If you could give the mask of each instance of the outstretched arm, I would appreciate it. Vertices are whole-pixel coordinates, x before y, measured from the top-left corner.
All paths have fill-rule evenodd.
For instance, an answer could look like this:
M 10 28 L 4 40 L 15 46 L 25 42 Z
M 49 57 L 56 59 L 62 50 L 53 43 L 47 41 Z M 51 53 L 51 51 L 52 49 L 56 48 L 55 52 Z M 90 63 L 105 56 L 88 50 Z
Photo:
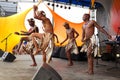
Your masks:
M 111 39 L 112 38 L 111 35 L 108 34 L 101 26 L 96 23 L 98 22 L 93 21 L 95 22 L 93 22 L 95 27 L 103 33 L 109 38 L 107 39 Z
M 19 31 L 22 33 L 27 33 L 29 31 Z
M 24 33 L 14 32 L 14 34 L 19 35 L 31 35 L 28 33 Z
M 32 30 L 26 31 L 20 31 L 23 33 L 15 32 L 16 35 L 29 35 L 33 33 L 36 29 L 38 27 L 34 27 Z
M 22 30 L 22 33 L 16 32 L 14 32 L 14 34 L 19 35 L 30 35 L 32 33 L 25 31 L 23 32 Z

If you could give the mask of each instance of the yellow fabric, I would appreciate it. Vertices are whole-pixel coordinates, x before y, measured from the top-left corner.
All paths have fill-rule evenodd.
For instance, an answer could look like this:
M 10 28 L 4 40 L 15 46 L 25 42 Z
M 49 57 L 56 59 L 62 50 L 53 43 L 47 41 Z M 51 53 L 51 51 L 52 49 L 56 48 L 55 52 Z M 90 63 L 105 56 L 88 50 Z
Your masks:
M 17 14 L 11 16 L 5 17 L 0 17 L 0 40 L 4 42 L 0 42 L 0 49 L 4 50 L 5 52 L 6 41 L 4 40 L 8 35 L 12 33 L 13 34 L 9 36 L 7 40 L 7 50 L 8 52 L 12 52 L 13 47 L 17 44 L 18 44 L 21 36 L 15 35 L 14 32 L 18 31 L 18 32 L 22 30 L 25 31 L 26 31 L 26 28 L 24 22 L 26 21 L 24 21 L 26 16 L 28 13 L 32 8 L 29 8 L 29 9 Z M 39 5 L 42 1 L 43 0 L 39 0 L 38 4 L 36 5 Z
M 15 35 L 14 32 L 18 31 L 18 32 L 22 30 L 26 31 L 24 30 L 26 30 L 24 23 L 24 22 L 26 15 L 31 9 L 29 9 L 25 11 L 11 16 L 5 17 L 0 17 L 0 41 L 1 41 L 5 38 L 10 34 L 12 33 L 13 34 L 9 36 L 7 40 L 7 51 L 12 52 L 12 48 L 19 42 L 20 36 Z M 5 45 L 6 47 L 5 43 L 6 45 L 6 41 L 1 42 L 3 43 L 0 42 L 0 49 L 5 50 Z

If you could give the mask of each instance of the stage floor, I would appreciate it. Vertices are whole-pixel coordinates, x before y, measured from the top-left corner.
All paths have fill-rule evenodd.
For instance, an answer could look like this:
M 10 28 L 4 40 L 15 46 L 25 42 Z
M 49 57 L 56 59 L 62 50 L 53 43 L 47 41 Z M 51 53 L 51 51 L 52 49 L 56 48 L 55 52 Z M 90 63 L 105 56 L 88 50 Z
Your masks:
M 98 61 L 99 64 L 96 64 L 96 58 L 94 61 L 94 71 L 95 71 L 94 75 L 90 75 L 84 72 L 86 70 L 87 66 L 87 61 L 74 61 L 74 65 L 70 67 L 68 66 L 67 65 L 67 60 L 58 58 L 53 58 L 51 62 L 49 64 L 54 70 L 58 72 L 58 73 L 62 78 L 62 80 L 120 80 L 120 64 L 118 64 L 118 68 L 113 68 L 117 66 L 115 66 L 115 62 L 109 61 L 102 61 L 100 58 Z M 31 59 L 29 55 L 14 55 L 16 56 L 16 60 L 15 58 L 14 62 L 2 62 L 4 61 L 0 60 L 0 80 L 32 80 L 33 77 L 37 71 L 38 70 L 39 70 L 42 65 L 42 57 L 43 56 L 39 55 L 34 56 L 36 57 L 36 62 L 37 60 L 38 66 L 36 67 L 32 67 L 30 66 L 32 63 Z

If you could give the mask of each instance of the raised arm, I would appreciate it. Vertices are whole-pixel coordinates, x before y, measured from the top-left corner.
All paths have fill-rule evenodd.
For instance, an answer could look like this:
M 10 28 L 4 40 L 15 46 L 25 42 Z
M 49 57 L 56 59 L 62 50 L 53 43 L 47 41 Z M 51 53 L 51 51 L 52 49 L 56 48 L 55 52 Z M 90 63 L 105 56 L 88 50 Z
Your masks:
M 34 18 L 38 19 L 38 15 L 37 14 L 38 10 L 38 6 L 34 5 L 33 8 L 33 10 Z

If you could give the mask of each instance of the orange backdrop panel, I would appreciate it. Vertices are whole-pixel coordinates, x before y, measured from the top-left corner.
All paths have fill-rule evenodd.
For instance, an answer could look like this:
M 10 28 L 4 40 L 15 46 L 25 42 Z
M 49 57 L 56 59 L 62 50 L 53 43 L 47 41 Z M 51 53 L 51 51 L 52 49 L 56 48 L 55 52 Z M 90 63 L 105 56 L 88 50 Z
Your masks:
M 54 20 L 54 31 L 57 36 L 58 36 L 59 42 L 61 42 L 66 38 L 66 34 L 65 29 L 63 26 L 64 22 L 68 22 L 70 26 L 74 28 L 79 34 L 79 37 L 77 39 L 77 45 L 80 46 L 82 45 L 81 39 L 82 33 L 82 28 L 83 22 L 81 23 L 74 23 L 67 20 L 66 20 L 57 14 L 52 10 L 49 8 L 49 9 L 51 12 L 53 16 Z M 63 44 L 64 46 L 67 42 Z

